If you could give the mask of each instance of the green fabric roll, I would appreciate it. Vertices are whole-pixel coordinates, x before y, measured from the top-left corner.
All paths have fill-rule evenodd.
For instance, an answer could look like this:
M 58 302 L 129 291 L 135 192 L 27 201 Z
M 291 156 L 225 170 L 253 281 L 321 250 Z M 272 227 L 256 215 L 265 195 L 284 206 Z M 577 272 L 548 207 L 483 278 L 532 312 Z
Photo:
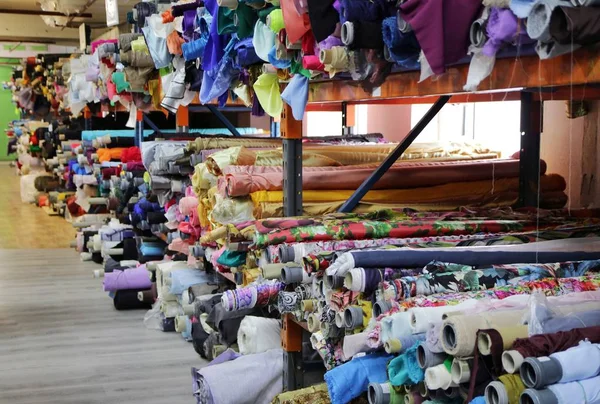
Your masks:
M 309 70 L 305 69 L 302 64 L 301 60 L 296 60 L 296 58 L 292 58 L 290 69 L 290 74 L 300 74 L 310 79 L 311 78 L 311 74 Z
M 218 33 L 219 35 L 228 34 L 232 34 L 236 32 L 236 28 L 234 24 L 234 19 L 235 11 L 230 9 L 226 7 L 219 7 L 217 16 L 218 20 L 217 25 Z
M 262 23 L 263 22 L 265 25 L 266 23 L 267 16 L 277 7 L 271 6 L 270 7 L 266 7 L 258 11 L 257 12 L 258 17 Z
M 253 35 L 254 27 L 258 18 L 256 11 L 245 3 L 240 2 L 237 9 L 235 11 L 237 18 L 237 26 L 236 31 L 239 39 L 244 39 L 249 37 Z
M 221 256 L 217 259 L 217 263 L 229 267 L 238 267 L 246 263 L 246 257 L 247 253 L 244 251 L 233 251 L 225 250 Z
M 269 14 L 268 19 L 269 24 L 268 25 L 271 30 L 275 33 L 278 34 L 281 30 L 285 28 L 282 11 L 281 9 L 276 8 Z

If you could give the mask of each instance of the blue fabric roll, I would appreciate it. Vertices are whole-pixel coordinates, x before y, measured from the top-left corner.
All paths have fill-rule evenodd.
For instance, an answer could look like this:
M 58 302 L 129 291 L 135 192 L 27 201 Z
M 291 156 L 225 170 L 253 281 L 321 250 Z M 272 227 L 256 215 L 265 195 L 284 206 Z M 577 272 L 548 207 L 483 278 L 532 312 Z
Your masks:
M 383 40 L 388 49 L 393 60 L 396 63 L 403 68 L 408 69 L 419 69 L 420 67 L 419 59 L 420 47 L 415 35 L 414 32 L 402 33 L 398 28 L 396 17 L 388 17 L 383 20 L 382 27 Z
M 169 290 L 171 294 L 178 295 L 182 294 L 184 290 L 187 290 L 190 286 L 199 284 L 203 284 L 208 283 L 209 279 L 208 275 L 203 271 L 195 269 L 183 269 L 170 272 L 171 280 L 170 290 Z
M 350 252 L 354 258 L 354 267 L 371 268 L 414 268 L 423 267 L 432 261 L 451 262 L 459 264 L 476 266 L 524 263 L 550 263 L 585 260 L 600 260 L 600 252 L 556 251 L 512 251 L 508 249 L 504 251 L 484 251 L 453 249 L 428 251 L 424 250 L 399 249 L 391 250 L 371 250 Z
M 600 324 L 600 310 L 585 311 L 587 312 L 574 313 L 567 316 L 554 317 L 542 322 L 543 334 L 553 333 L 561 331 L 568 331 L 577 328 L 599 326 Z M 536 313 L 536 316 L 540 316 L 540 313 Z
M 367 390 L 369 383 L 382 383 L 386 382 L 388 378 L 386 370 L 387 364 L 394 356 L 378 353 L 364 356 L 352 360 L 325 373 L 324 378 L 327 385 L 332 404 L 344 404 L 357 397 Z
M 151 257 L 160 256 L 164 255 L 164 244 L 154 243 L 143 243 L 140 247 L 140 251 L 143 256 L 147 257 Z

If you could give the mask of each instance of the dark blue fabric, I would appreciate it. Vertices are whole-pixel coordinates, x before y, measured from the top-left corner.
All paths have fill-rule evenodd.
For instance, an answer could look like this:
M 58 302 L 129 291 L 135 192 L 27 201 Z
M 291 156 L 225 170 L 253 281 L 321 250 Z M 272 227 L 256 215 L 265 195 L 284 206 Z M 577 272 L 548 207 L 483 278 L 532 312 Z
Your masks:
M 423 267 L 433 261 L 450 262 L 458 264 L 475 266 L 526 263 L 549 263 L 600 259 L 600 252 L 588 252 L 522 251 L 512 251 L 508 250 L 500 251 L 478 251 L 474 250 L 466 251 L 450 248 L 446 250 L 433 251 L 404 249 L 388 250 L 371 250 L 350 252 L 354 259 L 355 267 L 372 268 L 414 268 Z

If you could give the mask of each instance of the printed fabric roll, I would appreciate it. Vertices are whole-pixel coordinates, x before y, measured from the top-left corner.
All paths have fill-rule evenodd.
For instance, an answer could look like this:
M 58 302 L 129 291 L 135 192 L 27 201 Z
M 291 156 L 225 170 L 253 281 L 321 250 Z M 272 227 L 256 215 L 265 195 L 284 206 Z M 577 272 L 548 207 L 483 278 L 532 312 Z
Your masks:
M 230 311 L 241 310 L 258 306 L 266 306 L 270 301 L 278 296 L 279 291 L 283 288 L 284 284 L 276 280 L 272 280 L 263 283 L 250 285 L 246 287 L 233 290 L 229 290 L 224 292 L 221 298 L 221 301 L 225 310 Z

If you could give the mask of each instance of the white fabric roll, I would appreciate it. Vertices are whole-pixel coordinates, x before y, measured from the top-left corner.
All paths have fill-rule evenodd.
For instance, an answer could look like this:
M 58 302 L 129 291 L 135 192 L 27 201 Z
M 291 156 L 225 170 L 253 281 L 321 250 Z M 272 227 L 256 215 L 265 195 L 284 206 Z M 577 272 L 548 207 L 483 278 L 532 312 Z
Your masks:
M 346 335 L 343 340 L 343 354 L 346 361 L 351 359 L 355 355 L 362 352 L 368 352 L 372 349 L 367 345 L 368 333 L 366 332 L 363 332 L 351 335 Z
M 338 256 L 336 260 L 326 269 L 326 275 L 332 275 L 343 276 L 350 270 L 355 267 L 354 259 L 352 253 L 347 252 Z
M 586 380 L 555 384 L 547 387 L 556 395 L 559 404 L 585 403 L 590 404 L 596 404 L 600 403 L 600 375 Z
M 434 390 L 441 389 L 445 390 L 451 387 L 455 387 L 457 386 L 452 380 L 451 374 L 445 366 L 444 364 L 442 364 L 429 368 L 425 369 L 425 384 L 429 390 Z
M 380 341 L 384 344 L 389 340 L 394 338 L 399 339 L 404 336 L 412 335 L 412 330 L 410 322 L 411 316 L 409 312 L 400 312 L 384 318 L 381 321 Z
M 565 351 L 555 353 L 549 356 L 558 360 L 562 368 L 562 377 L 558 383 L 565 383 L 573 381 L 586 379 L 600 375 L 600 344 L 593 344 L 587 341 L 581 341 L 577 346 L 569 348 Z
M 166 316 L 164 317 L 175 317 L 180 315 L 184 315 L 183 309 L 177 301 L 171 301 L 173 300 L 169 301 L 162 301 L 160 304 L 160 308 L 161 312 Z
M 177 297 L 169 292 L 169 288 L 166 282 L 170 279 L 169 273 L 176 270 L 188 269 L 187 263 L 180 261 L 172 261 L 170 262 L 162 262 L 156 265 L 156 280 L 157 292 L 158 296 L 163 302 L 168 301 L 176 301 Z
M 442 321 L 443 315 L 450 312 L 454 312 L 471 308 L 477 304 L 477 300 L 471 299 L 457 305 L 453 305 L 434 307 L 427 307 L 413 308 L 407 311 L 410 313 L 410 324 L 413 333 L 424 333 L 429 329 L 431 325 Z
M 260 317 L 250 316 L 246 316 L 242 321 L 238 333 L 238 340 L 239 352 L 243 355 L 261 353 L 273 349 L 281 348 L 281 335 L 280 337 L 281 326 L 279 320 Z

